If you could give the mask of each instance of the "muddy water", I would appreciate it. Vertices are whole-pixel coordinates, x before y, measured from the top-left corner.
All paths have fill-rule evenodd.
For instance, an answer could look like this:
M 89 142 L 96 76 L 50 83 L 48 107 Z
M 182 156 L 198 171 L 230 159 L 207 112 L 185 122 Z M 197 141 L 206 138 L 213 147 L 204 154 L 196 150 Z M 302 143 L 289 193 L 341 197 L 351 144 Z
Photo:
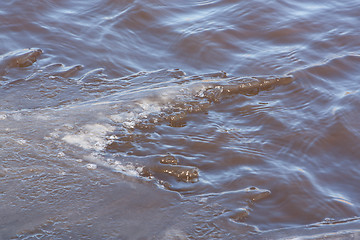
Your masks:
M 182 3 L 167 1 L 21 1 L 16 0 L 0 2 L 0 239 L 294 239 L 360 239 L 359 143 L 360 137 L 359 111 L 360 39 L 358 28 L 360 3 L 351 0 L 316 3 L 312 1 L 193 1 Z

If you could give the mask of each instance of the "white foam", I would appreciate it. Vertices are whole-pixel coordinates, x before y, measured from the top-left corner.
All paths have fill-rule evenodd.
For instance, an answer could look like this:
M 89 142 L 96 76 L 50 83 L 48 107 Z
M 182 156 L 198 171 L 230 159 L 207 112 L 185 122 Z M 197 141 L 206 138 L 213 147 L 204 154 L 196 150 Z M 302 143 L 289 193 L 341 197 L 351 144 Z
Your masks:
M 52 117 L 43 113 L 35 115 L 35 119 L 36 118 L 39 120 L 51 120 Z
M 59 153 L 58 151 L 57 157 L 65 157 L 65 153 L 60 151 Z
M 111 159 L 105 159 L 101 154 L 94 152 L 90 154 L 83 157 L 83 159 L 88 163 L 84 166 L 90 170 L 94 170 L 95 169 L 99 166 L 111 169 L 116 172 L 117 172 L 133 177 L 140 177 L 140 175 L 143 171 L 143 167 L 137 166 L 129 162 L 125 163 L 122 162 L 117 160 Z
M 127 175 L 132 176 L 139 177 L 141 172 L 143 171 L 143 167 L 135 166 L 133 164 L 129 163 L 124 164 L 119 161 L 114 160 L 112 159 L 108 159 L 107 162 L 107 166 L 113 169 L 114 171 L 123 173 Z
M 159 104 L 148 99 L 143 99 L 142 101 L 138 102 L 138 106 L 140 106 L 143 111 L 143 112 L 139 114 L 144 114 L 146 115 L 150 113 L 160 112 L 162 108 Z
M 89 163 L 85 165 L 87 166 L 86 167 L 90 170 L 94 170 L 98 167 L 97 166 L 96 164 Z
M 24 145 L 28 142 L 26 140 L 22 139 L 17 139 L 16 142 L 21 145 Z
M 139 114 L 132 112 L 128 112 L 119 114 L 112 115 L 111 114 L 110 119 L 117 123 L 122 123 L 122 126 L 125 128 L 129 129 L 133 129 L 140 120 Z
M 68 134 L 63 137 L 62 140 L 70 144 L 74 145 L 79 146 L 85 149 L 90 149 L 98 151 L 101 151 L 105 149 L 107 145 L 112 143 L 117 136 L 112 136 L 111 138 L 107 138 L 107 135 L 111 132 L 116 128 L 108 124 L 103 125 L 99 124 L 88 124 L 83 126 L 83 127 L 78 133 L 74 134 Z
M 124 121 L 123 123 L 123 127 L 130 129 L 136 128 L 135 127 L 136 123 L 135 119 L 134 121 Z
M 143 99 L 135 104 L 131 110 L 132 111 L 125 112 L 119 113 L 121 114 L 115 114 L 108 117 L 113 121 L 117 123 L 121 123 L 123 127 L 127 129 L 131 129 L 135 128 L 136 124 L 140 123 L 145 119 L 146 119 L 151 115 L 158 114 L 163 110 L 164 106 L 161 105 L 157 102 L 152 101 L 154 100 L 148 99 Z

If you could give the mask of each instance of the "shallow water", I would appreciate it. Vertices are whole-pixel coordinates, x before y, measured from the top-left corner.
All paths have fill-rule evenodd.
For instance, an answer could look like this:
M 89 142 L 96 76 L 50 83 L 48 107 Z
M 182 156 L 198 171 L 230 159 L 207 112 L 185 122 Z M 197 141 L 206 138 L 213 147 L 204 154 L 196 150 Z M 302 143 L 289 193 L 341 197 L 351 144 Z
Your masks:
M 53 0 L 31 1 L 12 0 L 0 2 L 0 239 L 297 239 L 360 239 L 359 143 L 360 133 L 358 77 L 360 73 L 359 2 L 350 0 L 315 3 L 311 1 L 194 1 L 183 3 L 164 1 L 57 1 Z

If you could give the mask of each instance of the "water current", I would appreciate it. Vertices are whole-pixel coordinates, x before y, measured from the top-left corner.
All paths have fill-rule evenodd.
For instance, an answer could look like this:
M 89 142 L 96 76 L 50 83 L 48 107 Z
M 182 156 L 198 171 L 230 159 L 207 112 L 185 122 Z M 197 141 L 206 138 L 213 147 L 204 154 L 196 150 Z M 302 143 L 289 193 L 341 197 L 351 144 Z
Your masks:
M 360 2 L 355 0 L 330 1 L 260 0 L 243 1 L 221 0 L 166 1 L 158 0 L 76 0 L 72 1 L 40 0 L 5 0 L 0 5 L 0 239 L 360 239 L 360 116 L 360 30 Z

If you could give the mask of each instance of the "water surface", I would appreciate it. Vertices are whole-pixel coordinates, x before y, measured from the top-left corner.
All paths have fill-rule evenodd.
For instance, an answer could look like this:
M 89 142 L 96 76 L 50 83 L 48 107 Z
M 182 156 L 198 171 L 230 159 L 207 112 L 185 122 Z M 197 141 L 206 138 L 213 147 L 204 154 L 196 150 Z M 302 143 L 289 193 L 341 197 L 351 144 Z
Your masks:
M 57 1 L 53 0 L 31 1 L 12 0 L 0 2 L 0 239 L 7 239 L 329 239 L 355 239 L 360 237 L 359 145 L 360 135 L 359 102 L 360 48 L 359 23 L 360 3 L 351 0 L 316 3 L 312 1 L 189 1 L 185 3 L 147 0 L 143 1 Z

